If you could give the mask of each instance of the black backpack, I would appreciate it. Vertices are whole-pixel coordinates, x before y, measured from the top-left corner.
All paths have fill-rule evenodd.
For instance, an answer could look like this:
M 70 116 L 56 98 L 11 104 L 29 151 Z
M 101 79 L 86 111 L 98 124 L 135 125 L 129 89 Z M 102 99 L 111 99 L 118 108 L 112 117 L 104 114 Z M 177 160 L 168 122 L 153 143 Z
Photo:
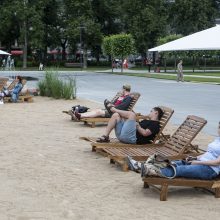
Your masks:
M 83 113 L 87 112 L 89 108 L 84 106 L 76 105 L 72 107 L 72 111 L 78 111 L 78 113 Z

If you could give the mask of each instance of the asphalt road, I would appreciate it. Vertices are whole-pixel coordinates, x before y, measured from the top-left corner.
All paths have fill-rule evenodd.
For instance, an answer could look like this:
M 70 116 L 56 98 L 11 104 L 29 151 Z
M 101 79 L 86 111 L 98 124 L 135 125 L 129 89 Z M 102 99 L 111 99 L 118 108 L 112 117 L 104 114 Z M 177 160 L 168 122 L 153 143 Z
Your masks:
M 185 119 L 187 115 L 196 115 L 205 118 L 208 122 L 203 131 L 208 134 L 215 135 L 217 134 L 218 121 L 220 121 L 220 85 L 193 83 L 184 82 L 184 83 L 167 80 L 145 78 L 141 77 L 128 76 L 97 73 L 78 72 L 71 75 L 76 77 L 77 83 L 77 97 L 91 100 L 102 103 L 105 98 L 111 99 L 122 86 L 124 84 L 130 84 L 132 87 L 132 91 L 136 91 L 141 93 L 141 96 L 135 107 L 135 112 L 148 113 L 152 107 L 159 105 L 167 106 L 173 108 L 175 111 L 171 121 L 174 124 L 180 124 Z M 0 76 L 6 76 L 20 74 L 20 75 L 33 76 L 40 78 L 44 75 L 42 72 L 35 71 L 29 72 L 13 72 L 13 74 L 3 71 L 5 72 L 0 72 Z M 36 81 L 29 81 L 28 85 L 32 87 L 36 85 Z M 64 79 L 69 76 L 71 72 L 65 72 L 63 75 Z

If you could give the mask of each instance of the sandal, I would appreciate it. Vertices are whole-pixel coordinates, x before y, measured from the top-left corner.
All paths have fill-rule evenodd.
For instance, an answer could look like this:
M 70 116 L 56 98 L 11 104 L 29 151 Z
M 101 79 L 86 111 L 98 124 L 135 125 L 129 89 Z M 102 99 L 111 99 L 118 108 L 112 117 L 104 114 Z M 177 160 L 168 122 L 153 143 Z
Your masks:
M 105 107 L 111 117 L 113 113 L 111 110 L 112 106 L 113 107 L 115 106 L 110 102 L 104 102 Z
M 108 136 L 104 135 L 103 134 L 100 138 L 96 139 L 96 142 L 102 143 L 106 143 L 110 142 L 110 140 Z
M 75 112 L 74 114 L 77 120 L 80 121 L 81 117 L 81 114 L 76 111 Z
M 105 99 L 104 101 L 104 105 L 107 105 L 111 103 L 108 99 Z

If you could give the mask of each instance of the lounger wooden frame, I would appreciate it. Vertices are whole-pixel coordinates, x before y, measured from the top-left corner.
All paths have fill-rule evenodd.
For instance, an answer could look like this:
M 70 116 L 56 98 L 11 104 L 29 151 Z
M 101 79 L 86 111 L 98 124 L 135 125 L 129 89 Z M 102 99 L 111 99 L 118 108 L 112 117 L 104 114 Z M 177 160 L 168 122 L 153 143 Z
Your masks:
M 125 160 L 126 156 L 130 156 L 136 160 L 140 161 L 144 161 L 151 155 L 155 153 L 159 153 L 172 159 L 178 159 L 183 157 L 189 154 L 194 155 L 198 155 L 203 152 L 194 147 L 191 143 L 196 136 L 201 130 L 207 122 L 205 119 L 195 116 L 189 115 L 183 123 L 179 127 L 169 139 L 163 144 L 154 144 L 142 147 L 102 147 L 100 151 L 110 158 L 110 163 L 117 163 L 121 165 L 124 172 L 128 170 L 128 166 Z M 98 149 L 95 150 L 98 151 Z
M 157 134 L 155 138 L 152 142 L 152 144 L 161 143 L 166 142 L 169 137 L 169 135 L 165 135 L 163 132 L 165 127 L 170 119 L 174 112 L 174 110 L 170 108 L 163 106 L 159 106 L 163 111 L 164 113 L 160 121 L 160 130 L 158 134 Z M 116 138 L 111 138 L 110 143 L 100 143 L 96 142 L 96 139 L 98 138 L 90 137 L 82 137 L 80 138 L 91 142 L 92 147 L 92 151 L 96 151 L 96 148 L 99 149 L 99 153 L 101 151 L 102 147 L 140 147 L 147 146 L 150 144 L 142 145 L 125 144 L 121 142 Z M 137 121 L 139 121 L 141 119 L 147 119 L 147 116 L 137 116 Z
M 2 78 L 1 76 L 0 81 L 0 92 L 2 90 L 4 86 L 6 86 L 8 79 L 9 78 Z
M 25 102 L 23 101 L 29 102 L 33 102 L 33 96 L 27 93 L 19 95 L 18 102 Z M 16 80 L 13 80 L 11 84 L 9 85 L 7 89 L 10 90 L 14 88 L 16 84 Z M 9 102 L 11 101 L 11 97 L 4 97 L 4 102 Z M 24 79 L 23 78 L 22 82 L 23 87 L 25 85 L 27 81 Z
M 218 177 L 212 180 L 200 180 L 196 179 L 180 178 L 169 179 L 157 177 L 146 177 L 142 178 L 142 179 L 144 183 L 144 188 L 149 188 L 150 186 L 158 190 L 160 194 L 160 201 L 165 201 L 167 200 L 168 190 L 168 186 L 177 186 L 196 187 L 203 188 L 208 190 L 214 194 L 216 198 L 220 198 L 220 176 L 218 176 Z M 160 186 L 162 187 L 158 187 L 158 185 Z
M 79 121 L 85 122 L 83 123 L 87 125 L 88 125 L 93 128 L 95 127 L 96 123 L 108 123 L 109 119 L 110 118 L 100 117 L 95 117 L 97 118 L 93 117 L 95 118 L 84 118 Z M 130 95 L 132 96 L 132 100 L 129 106 L 128 111 L 132 111 L 134 107 L 134 106 L 138 100 L 140 96 L 140 93 L 134 92 L 133 91 Z M 115 96 L 111 101 L 112 102 L 114 102 L 117 98 L 121 96 L 121 92 L 118 92 Z

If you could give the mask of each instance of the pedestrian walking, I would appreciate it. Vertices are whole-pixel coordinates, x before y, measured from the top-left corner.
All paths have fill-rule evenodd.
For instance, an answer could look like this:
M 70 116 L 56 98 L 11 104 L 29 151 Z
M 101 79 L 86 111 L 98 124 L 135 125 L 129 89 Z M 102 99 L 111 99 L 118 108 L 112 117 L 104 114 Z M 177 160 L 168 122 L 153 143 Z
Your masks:
M 43 71 L 44 66 L 43 63 L 40 62 L 39 67 L 39 71 Z
M 177 82 L 181 81 L 184 82 L 183 71 L 183 64 L 182 66 L 183 62 L 181 59 L 177 65 L 177 72 L 178 70 L 177 77 Z

